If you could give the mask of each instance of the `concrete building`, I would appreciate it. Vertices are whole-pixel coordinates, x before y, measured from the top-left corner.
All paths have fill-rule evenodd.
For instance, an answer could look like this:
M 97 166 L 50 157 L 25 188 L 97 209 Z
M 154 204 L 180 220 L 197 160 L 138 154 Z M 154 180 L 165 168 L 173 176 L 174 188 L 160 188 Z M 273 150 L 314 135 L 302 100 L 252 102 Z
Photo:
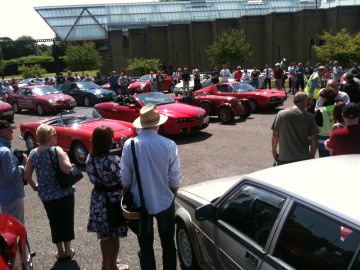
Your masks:
M 210 70 L 210 65 L 206 52 L 206 47 L 215 41 L 220 34 L 231 29 L 242 29 L 253 53 L 253 59 L 248 63 L 237 63 L 245 67 L 251 68 L 255 66 L 262 68 L 265 63 L 272 65 L 285 57 L 290 62 L 310 62 L 314 63 L 318 61 L 312 46 L 321 42 L 317 36 L 325 31 L 338 31 L 345 27 L 351 34 L 360 31 L 360 0 L 279 0 L 275 1 L 267 0 L 191 0 L 193 1 L 136 3 L 77 6 L 38 7 L 34 8 L 49 25 L 60 39 L 67 42 L 91 40 L 97 40 L 108 41 L 108 45 L 104 51 L 105 60 L 104 71 L 118 70 L 122 67 L 126 66 L 127 60 L 135 57 L 142 58 L 156 58 L 165 63 L 171 62 L 174 68 L 195 66 L 202 70 Z

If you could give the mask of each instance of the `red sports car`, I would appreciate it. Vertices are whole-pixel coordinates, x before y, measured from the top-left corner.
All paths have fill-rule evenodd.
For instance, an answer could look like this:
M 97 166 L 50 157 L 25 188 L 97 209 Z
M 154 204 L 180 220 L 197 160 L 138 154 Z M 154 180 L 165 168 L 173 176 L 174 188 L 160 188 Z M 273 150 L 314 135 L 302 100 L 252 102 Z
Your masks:
M 194 92 L 192 94 L 208 93 L 213 95 L 228 96 L 233 96 L 241 99 L 245 98 L 249 100 L 249 103 L 253 113 L 259 109 L 270 107 L 277 107 L 282 105 L 286 98 L 286 94 L 282 91 L 275 89 L 257 89 L 250 85 L 246 83 L 242 82 L 220 82 L 222 83 L 213 84 L 207 87 Z
M 99 126 L 110 126 L 114 131 L 114 142 L 111 152 L 115 154 L 121 154 L 122 146 L 126 139 L 131 137 L 136 136 L 136 131 L 132 124 L 126 122 L 108 119 L 103 119 L 94 109 L 82 115 L 75 112 L 69 112 L 61 113 L 56 117 L 34 122 L 27 122 L 20 125 L 21 137 L 25 140 L 27 148 L 30 150 L 36 147 L 38 143 L 38 139 L 36 135 L 36 129 L 41 124 L 47 124 L 52 126 L 56 129 L 58 146 L 62 147 L 65 151 L 69 153 L 73 161 L 78 164 L 84 165 L 91 145 L 91 138 L 94 129 Z
M 9 104 L 0 100 L 0 119 L 3 120 L 7 120 L 9 122 L 13 122 L 14 118 L 14 114 L 13 107 Z
M 176 101 L 167 95 L 159 92 L 155 92 L 149 93 L 135 95 L 132 97 L 128 97 L 118 96 L 115 101 L 102 103 L 95 105 L 95 108 L 103 117 L 108 118 L 126 121 L 131 123 L 139 116 L 139 112 L 142 107 L 146 105 L 152 104 L 156 105 L 161 113 L 168 116 L 168 120 L 160 128 L 159 133 L 167 135 L 188 133 L 206 128 L 209 124 L 209 117 L 203 109 L 193 106 L 176 102 Z
M 223 123 L 229 123 L 233 121 L 235 117 L 248 118 L 251 114 L 251 109 L 248 99 L 239 99 L 235 97 L 211 95 L 205 93 L 201 94 L 196 94 L 192 96 L 184 97 L 172 97 L 177 101 L 197 106 L 202 108 L 206 111 L 208 115 L 213 116 L 218 116 Z
M 150 92 L 151 87 L 150 80 L 150 74 L 148 74 L 142 76 L 134 82 L 129 85 L 128 89 L 131 94 L 141 93 L 145 93 Z M 162 74 L 163 79 L 163 91 L 173 92 L 174 90 L 174 83 L 171 77 L 166 74 Z M 152 75 L 155 76 L 156 74 Z
M 37 115 L 42 115 L 46 112 L 66 110 L 72 109 L 76 106 L 76 102 L 74 98 L 70 96 L 65 94 L 61 94 L 58 89 L 57 89 L 52 86 L 40 85 L 34 86 L 28 86 L 20 87 L 16 93 L 12 95 L 12 102 L 15 113 L 20 113 L 23 109 L 34 110 L 39 114 Z

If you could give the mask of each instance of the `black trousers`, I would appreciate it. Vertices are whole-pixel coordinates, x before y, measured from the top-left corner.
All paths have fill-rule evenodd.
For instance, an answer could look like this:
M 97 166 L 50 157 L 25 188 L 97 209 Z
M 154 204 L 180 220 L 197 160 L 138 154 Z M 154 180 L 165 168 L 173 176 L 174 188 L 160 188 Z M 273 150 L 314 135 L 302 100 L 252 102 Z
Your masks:
M 43 201 L 44 206 L 49 220 L 51 232 L 52 242 L 54 243 L 67 242 L 75 239 L 74 228 L 74 206 L 75 200 L 74 194 L 61 198 L 55 200 L 47 201 Z

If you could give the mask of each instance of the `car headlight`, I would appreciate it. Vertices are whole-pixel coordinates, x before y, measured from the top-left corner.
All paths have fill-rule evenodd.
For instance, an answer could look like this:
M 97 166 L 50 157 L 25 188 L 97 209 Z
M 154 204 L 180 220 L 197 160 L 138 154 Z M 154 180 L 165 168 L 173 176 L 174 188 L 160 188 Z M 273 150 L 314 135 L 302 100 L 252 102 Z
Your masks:
M 98 98 L 102 98 L 104 96 L 101 94 L 97 94 L 96 97 Z
M 49 105 L 53 106 L 57 105 L 57 102 L 54 100 L 49 100 L 48 103 L 49 101 Z
M 75 99 L 71 99 L 70 102 L 71 105 L 76 105 L 76 103 Z

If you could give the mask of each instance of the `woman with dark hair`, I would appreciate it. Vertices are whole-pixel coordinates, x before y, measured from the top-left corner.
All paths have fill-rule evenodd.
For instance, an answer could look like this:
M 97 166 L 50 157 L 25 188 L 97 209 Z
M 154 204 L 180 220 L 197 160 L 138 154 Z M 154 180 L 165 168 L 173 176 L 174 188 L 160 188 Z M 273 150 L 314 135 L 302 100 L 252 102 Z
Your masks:
M 120 244 L 119 238 L 127 237 L 127 228 L 125 223 L 115 227 L 111 227 L 109 223 L 109 217 L 106 205 L 107 199 L 113 202 L 120 202 L 121 198 L 123 194 L 120 176 L 120 157 L 110 154 L 114 137 L 114 132 L 110 127 L 100 126 L 95 129 L 92 135 L 92 147 L 86 162 L 86 170 L 90 180 L 94 187 L 91 195 L 89 221 L 87 229 L 90 232 L 97 232 L 97 237 L 100 241 L 100 245 L 102 256 L 102 270 L 128 269 L 128 265 L 121 265 L 117 268 L 117 257 L 119 252 Z
M 332 128 L 332 132 L 334 130 L 340 129 L 344 127 L 345 127 L 345 123 L 342 117 L 342 112 L 343 108 L 345 105 L 345 103 L 341 101 L 337 102 L 336 103 L 333 112 L 334 123 Z

